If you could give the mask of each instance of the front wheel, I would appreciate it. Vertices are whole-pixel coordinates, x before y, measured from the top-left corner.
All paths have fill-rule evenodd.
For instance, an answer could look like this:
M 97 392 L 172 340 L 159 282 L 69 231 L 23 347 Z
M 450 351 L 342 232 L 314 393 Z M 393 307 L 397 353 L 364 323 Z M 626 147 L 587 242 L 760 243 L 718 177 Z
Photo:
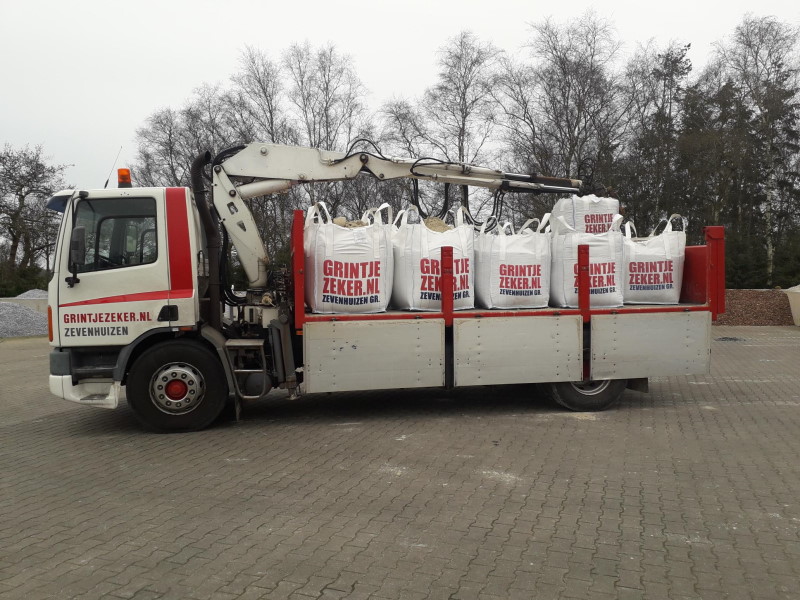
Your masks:
M 161 343 L 145 351 L 135 362 L 129 372 L 127 382 L 127 394 L 128 402 L 137 419 L 148 428 L 158 431 L 189 431 L 203 429 L 212 423 L 221 413 L 226 403 L 228 392 L 225 374 L 221 363 L 207 348 L 196 342 L 180 340 Z
M 614 404 L 622 395 L 627 386 L 627 380 L 604 380 L 573 382 L 561 382 L 544 384 L 547 393 L 560 405 L 570 410 L 579 412 L 602 411 Z

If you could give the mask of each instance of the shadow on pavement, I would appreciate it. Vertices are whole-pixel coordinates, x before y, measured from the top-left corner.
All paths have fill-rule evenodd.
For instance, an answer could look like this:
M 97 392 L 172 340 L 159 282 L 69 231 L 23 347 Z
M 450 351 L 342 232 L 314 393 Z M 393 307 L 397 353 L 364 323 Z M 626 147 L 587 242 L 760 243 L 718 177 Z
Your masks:
M 276 390 L 261 400 L 244 402 L 240 421 L 236 422 L 232 405 L 227 407 L 218 420 L 208 429 L 223 430 L 238 427 L 270 427 L 305 423 L 334 424 L 351 421 L 396 420 L 426 418 L 468 417 L 473 418 L 512 417 L 519 414 L 532 415 L 573 414 L 540 394 L 535 385 L 508 385 L 467 388 L 460 388 L 449 392 L 439 389 L 396 390 L 310 394 L 291 401 L 285 391 Z M 161 435 L 146 431 L 138 422 L 124 400 L 117 410 L 84 409 L 59 414 L 70 434 L 82 436 L 115 436 L 135 434 Z M 648 401 L 642 402 L 649 396 L 627 391 L 621 401 L 602 414 L 611 414 L 618 410 L 650 405 Z

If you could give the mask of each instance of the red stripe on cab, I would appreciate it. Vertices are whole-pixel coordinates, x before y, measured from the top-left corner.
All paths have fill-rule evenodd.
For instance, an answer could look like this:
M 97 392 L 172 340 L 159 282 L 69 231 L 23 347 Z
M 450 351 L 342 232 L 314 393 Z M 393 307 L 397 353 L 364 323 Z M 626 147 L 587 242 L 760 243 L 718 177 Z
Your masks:
M 119 295 L 62 304 L 58 308 L 77 306 L 84 306 L 100 304 L 121 303 L 144 301 L 165 300 L 183 298 L 192 298 L 194 291 L 191 289 L 167 290 Z
M 170 293 L 170 298 L 187 297 L 175 295 L 175 293 L 193 289 L 193 277 L 191 265 L 191 252 L 186 194 L 186 188 L 166 188 L 166 211 Z

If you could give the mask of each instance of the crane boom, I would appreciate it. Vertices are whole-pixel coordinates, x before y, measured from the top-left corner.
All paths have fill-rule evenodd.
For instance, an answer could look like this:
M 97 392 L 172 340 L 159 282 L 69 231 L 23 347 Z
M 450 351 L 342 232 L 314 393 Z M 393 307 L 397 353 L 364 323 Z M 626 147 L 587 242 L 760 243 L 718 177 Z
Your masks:
M 213 164 L 213 202 L 222 222 L 233 242 L 252 287 L 263 287 L 266 282 L 267 254 L 250 211 L 244 200 L 287 190 L 296 185 L 308 183 L 351 180 L 362 174 L 370 175 L 382 181 L 406 178 L 477 187 L 516 193 L 577 193 L 581 185 L 580 180 L 508 173 L 490 168 L 426 158 L 420 159 L 392 158 L 370 152 L 358 151 L 344 153 L 312 148 L 260 143 L 251 144 L 222 152 Z

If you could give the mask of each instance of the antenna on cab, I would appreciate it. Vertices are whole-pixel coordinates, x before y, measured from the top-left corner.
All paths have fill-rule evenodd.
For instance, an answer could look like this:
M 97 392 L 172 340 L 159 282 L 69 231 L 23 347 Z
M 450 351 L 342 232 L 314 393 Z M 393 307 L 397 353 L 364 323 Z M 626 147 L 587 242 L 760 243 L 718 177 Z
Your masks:
M 111 169 L 109 173 L 106 181 L 102 189 L 106 189 L 110 180 L 111 175 L 113 172 L 122 149 L 122 145 L 121 145 L 112 165 Z

